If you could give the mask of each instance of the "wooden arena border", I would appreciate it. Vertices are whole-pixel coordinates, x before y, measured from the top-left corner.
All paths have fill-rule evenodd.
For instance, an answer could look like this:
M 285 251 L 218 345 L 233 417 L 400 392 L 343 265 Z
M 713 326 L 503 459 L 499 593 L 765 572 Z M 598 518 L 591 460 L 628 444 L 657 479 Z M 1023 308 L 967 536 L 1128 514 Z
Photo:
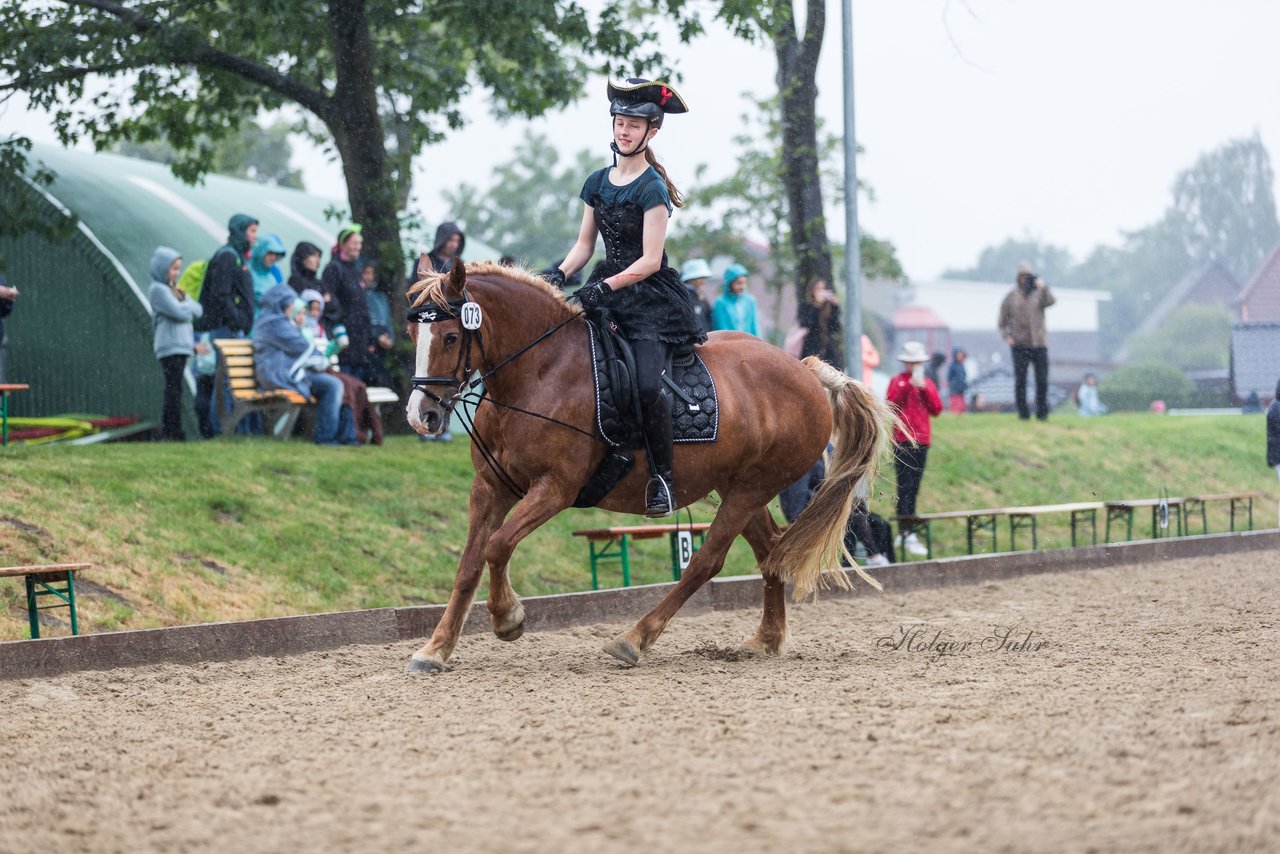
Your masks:
M 384 644 L 401 642 L 430 635 L 443 610 L 442 604 L 333 613 L 0 643 L 0 679 L 15 679 L 170 662 L 189 663 L 296 654 L 358 644 Z M 897 564 L 874 571 L 888 593 L 1018 578 L 1025 575 L 1117 567 L 1135 564 L 1254 551 L 1280 550 L 1280 531 L 1271 530 L 1143 541 L 1072 549 L 968 556 Z M 634 620 L 655 605 L 673 585 L 668 583 L 635 587 L 524 598 L 528 631 Z M 762 592 L 758 575 L 714 579 L 690 599 L 680 614 L 760 607 Z M 490 631 L 485 605 L 474 605 L 464 632 Z M 853 575 L 854 591 L 827 591 L 827 597 L 875 595 Z

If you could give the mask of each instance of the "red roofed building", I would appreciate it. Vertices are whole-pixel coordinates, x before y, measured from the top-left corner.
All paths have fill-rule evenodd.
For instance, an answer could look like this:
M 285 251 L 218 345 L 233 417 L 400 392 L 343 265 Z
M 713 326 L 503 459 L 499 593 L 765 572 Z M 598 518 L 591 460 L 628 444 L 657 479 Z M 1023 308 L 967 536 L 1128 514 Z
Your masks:
M 951 333 L 947 324 L 930 307 L 919 305 L 897 306 L 893 311 L 892 320 L 895 341 L 899 348 L 904 341 L 913 340 L 921 342 L 928 353 L 941 352 L 951 357 Z
M 1270 253 L 1252 277 L 1238 299 L 1240 321 L 1247 323 L 1280 321 L 1280 243 Z

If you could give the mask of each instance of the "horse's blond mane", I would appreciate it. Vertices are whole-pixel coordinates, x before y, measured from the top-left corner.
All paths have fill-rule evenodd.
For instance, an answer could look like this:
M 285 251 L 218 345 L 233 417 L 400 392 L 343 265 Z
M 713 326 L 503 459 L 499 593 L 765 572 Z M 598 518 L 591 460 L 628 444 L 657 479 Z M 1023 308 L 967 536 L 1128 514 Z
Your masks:
M 565 296 L 559 289 L 525 268 L 507 266 L 491 261 L 480 261 L 466 265 L 466 274 L 468 279 L 485 276 L 499 276 L 508 281 L 531 287 L 543 292 L 560 304 L 569 307 Z M 408 289 L 407 296 L 413 299 L 411 305 L 415 307 L 427 302 L 433 302 L 445 307 L 448 300 L 444 292 L 449 280 L 449 274 L 431 272 Z

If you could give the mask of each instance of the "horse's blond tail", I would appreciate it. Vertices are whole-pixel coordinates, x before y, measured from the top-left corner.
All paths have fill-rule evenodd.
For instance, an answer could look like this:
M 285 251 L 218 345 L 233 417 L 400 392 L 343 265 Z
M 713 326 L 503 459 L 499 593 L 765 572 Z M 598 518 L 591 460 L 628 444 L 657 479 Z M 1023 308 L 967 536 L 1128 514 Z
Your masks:
M 762 572 L 774 574 L 794 584 L 794 599 L 803 599 L 830 581 L 847 590 L 851 586 L 845 574 L 838 566 L 838 558 L 843 555 L 861 578 L 878 590 L 882 589 L 880 584 L 855 563 L 844 544 L 846 528 L 856 495 L 866 495 L 887 442 L 887 426 L 892 418 L 886 405 L 861 383 L 815 357 L 807 357 L 803 362 L 827 390 L 833 414 L 833 438 L 835 448 L 827 467 L 826 476 L 809 505 L 776 543 L 762 567 Z

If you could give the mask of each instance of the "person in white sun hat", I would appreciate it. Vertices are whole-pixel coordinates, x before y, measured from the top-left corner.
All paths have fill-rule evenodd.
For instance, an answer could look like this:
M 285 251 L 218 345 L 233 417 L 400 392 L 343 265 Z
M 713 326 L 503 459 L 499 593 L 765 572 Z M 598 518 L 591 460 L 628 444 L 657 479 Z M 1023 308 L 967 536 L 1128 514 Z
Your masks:
M 920 542 L 910 521 L 916 512 L 916 501 L 931 440 L 930 418 L 938 416 L 943 409 L 938 389 L 924 374 L 924 366 L 930 357 L 924 345 L 916 341 L 906 341 L 896 358 L 902 365 L 902 371 L 891 379 L 886 396 L 900 420 L 893 430 L 893 449 L 897 487 L 897 515 L 899 519 L 899 546 L 908 553 L 919 557 L 928 551 Z

